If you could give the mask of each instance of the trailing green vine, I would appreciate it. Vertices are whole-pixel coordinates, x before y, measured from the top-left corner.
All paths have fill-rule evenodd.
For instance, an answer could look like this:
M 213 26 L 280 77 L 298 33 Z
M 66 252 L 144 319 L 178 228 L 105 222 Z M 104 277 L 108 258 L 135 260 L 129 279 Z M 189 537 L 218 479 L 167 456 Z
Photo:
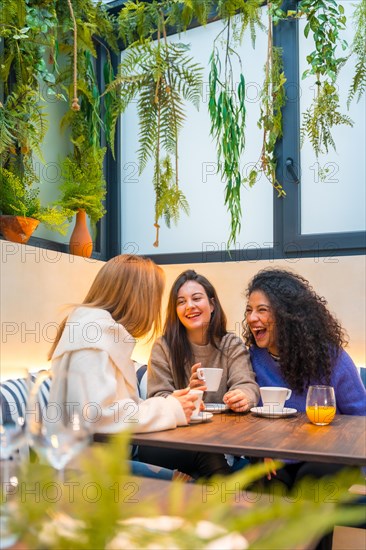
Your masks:
M 366 89 L 366 0 L 361 0 L 360 4 L 357 6 L 353 15 L 353 20 L 356 30 L 351 47 L 351 51 L 357 58 L 355 72 L 348 96 L 347 105 L 349 107 L 352 100 L 357 96 L 357 102 L 359 102 Z
M 225 197 L 224 202 L 230 214 L 230 232 L 228 242 L 228 247 L 234 242 L 241 228 L 242 211 L 241 206 L 241 188 L 244 182 L 241 170 L 241 162 L 245 147 L 246 108 L 245 103 L 245 78 L 243 73 L 241 57 L 234 48 L 242 42 L 244 33 L 249 27 L 253 46 L 255 45 L 256 27 L 263 29 L 263 25 L 260 19 L 260 3 L 256 0 L 250 0 L 246 2 L 219 2 L 217 8 L 219 16 L 226 19 L 225 26 L 216 38 L 210 58 L 209 89 L 209 113 L 211 121 L 211 128 L 210 132 L 216 142 L 218 162 L 218 171 L 225 183 Z M 223 61 L 221 61 L 219 48 L 217 44 L 225 35 Z M 234 71 L 234 59 L 239 64 L 239 74 L 235 78 Z M 233 17 L 239 11 L 237 20 Z
M 304 30 L 305 39 L 312 31 L 315 48 L 307 57 L 309 68 L 303 72 L 302 78 L 312 75 L 316 75 L 316 92 L 315 97 L 311 105 L 304 114 L 301 129 L 301 141 L 308 137 L 317 156 L 328 151 L 329 146 L 335 147 L 335 143 L 331 133 L 334 126 L 346 124 L 352 127 L 353 123 L 349 117 L 340 113 L 339 95 L 336 90 L 335 83 L 340 69 L 347 57 L 337 57 L 336 50 L 339 45 L 343 51 L 347 49 L 347 42 L 340 38 L 340 32 L 345 29 L 346 19 L 343 6 L 334 0 L 301 0 L 298 6 L 298 16 L 305 16 L 307 20 Z
M 245 124 L 246 118 L 245 95 L 245 82 L 243 72 L 239 73 L 239 84 L 235 87 L 231 56 L 236 55 L 241 66 L 240 56 L 230 47 L 230 18 L 226 24 L 227 36 L 226 48 L 223 74 L 218 48 L 215 46 L 210 58 L 209 91 L 210 95 L 209 104 L 209 112 L 211 120 L 211 134 L 216 141 L 218 160 L 218 170 L 225 182 L 225 203 L 231 215 L 231 224 L 229 242 L 235 242 L 235 238 L 241 227 L 241 206 L 240 197 L 242 181 L 240 162 L 242 154 L 245 148 Z
M 285 87 L 286 80 L 283 69 L 282 54 L 282 48 L 274 47 L 273 42 L 272 27 L 273 19 L 279 17 L 279 8 L 277 5 L 269 4 L 268 9 L 268 27 L 267 56 L 264 68 L 265 77 L 261 92 L 260 117 L 258 121 L 258 127 L 263 131 L 262 148 L 259 159 L 245 180 L 251 188 L 255 183 L 259 173 L 263 172 L 276 191 L 279 197 L 287 195 L 284 190 L 276 175 L 277 160 L 275 154 L 275 147 L 277 142 L 282 136 L 282 108 L 285 103 Z

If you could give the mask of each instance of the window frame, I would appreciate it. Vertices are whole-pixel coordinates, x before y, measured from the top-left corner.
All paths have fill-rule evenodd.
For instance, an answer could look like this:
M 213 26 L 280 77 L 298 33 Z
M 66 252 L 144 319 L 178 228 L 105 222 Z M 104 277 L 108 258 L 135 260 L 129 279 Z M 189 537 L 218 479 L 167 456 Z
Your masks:
M 300 235 L 300 210 L 301 204 L 300 183 L 295 183 L 293 176 L 286 165 L 287 159 L 292 159 L 294 168 L 300 167 L 300 126 L 299 97 L 292 101 L 288 100 L 283 110 L 283 123 L 284 131 L 282 139 L 276 144 L 277 168 L 277 178 L 283 185 L 286 192 L 286 198 L 277 198 L 277 193 L 273 191 L 273 247 L 263 248 L 249 248 L 245 250 L 205 251 L 198 251 L 182 253 L 145 254 L 156 262 L 162 264 L 199 263 L 214 262 L 267 260 L 308 257 L 328 257 L 334 255 L 366 254 L 366 232 L 330 233 L 307 235 Z M 107 243 L 108 257 L 123 252 L 122 245 L 120 209 L 121 192 L 116 189 L 121 183 L 121 163 L 119 151 L 121 140 L 120 135 L 121 127 L 118 121 L 116 136 L 116 160 L 114 161 L 107 157 L 107 175 L 109 202 L 108 238 Z M 287 80 L 285 85 L 286 91 L 292 86 L 299 90 L 299 27 L 297 19 L 281 20 L 273 29 L 274 44 L 283 48 L 284 69 Z M 296 10 L 297 0 L 285 0 L 283 10 Z M 123 2 L 115 2 L 113 11 L 118 10 Z M 113 234 L 113 243 L 109 240 Z M 295 119 L 296 127 L 292 124 Z

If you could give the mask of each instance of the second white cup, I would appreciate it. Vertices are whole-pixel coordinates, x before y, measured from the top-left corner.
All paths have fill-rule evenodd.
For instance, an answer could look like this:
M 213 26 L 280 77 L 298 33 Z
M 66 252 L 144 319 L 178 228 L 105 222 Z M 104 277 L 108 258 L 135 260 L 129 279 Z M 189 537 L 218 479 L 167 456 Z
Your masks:
M 205 381 L 205 385 L 207 386 L 207 391 L 217 391 L 219 387 L 222 376 L 223 370 L 219 368 L 207 368 L 199 367 L 197 370 L 197 375 L 199 379 Z
M 194 389 L 190 389 L 189 392 L 189 394 L 198 396 L 197 397 L 197 398 L 194 402 L 195 406 L 195 410 L 194 410 L 192 415 L 193 417 L 197 416 L 200 412 L 201 408 L 201 404 L 203 395 L 203 391 L 202 390 Z
M 291 389 L 286 388 L 282 387 L 260 387 L 260 393 L 263 405 L 263 407 L 268 408 L 270 412 L 282 412 L 284 407 L 285 401 L 289 399 L 292 393 Z

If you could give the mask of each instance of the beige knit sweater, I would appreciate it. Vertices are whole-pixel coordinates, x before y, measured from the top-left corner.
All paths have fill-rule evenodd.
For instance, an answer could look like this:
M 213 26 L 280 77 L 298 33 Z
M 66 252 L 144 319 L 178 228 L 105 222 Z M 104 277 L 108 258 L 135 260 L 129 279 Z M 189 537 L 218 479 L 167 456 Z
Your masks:
M 223 374 L 219 388 L 216 392 L 204 392 L 204 402 L 222 403 L 225 392 L 239 388 L 246 394 L 251 407 L 257 405 L 259 398 L 259 388 L 255 381 L 255 375 L 252 369 L 248 352 L 240 338 L 229 332 L 222 339 L 218 350 L 210 344 L 203 346 L 192 344 L 194 363 L 201 362 L 203 368 L 223 368 Z M 174 385 L 170 355 L 166 341 L 162 338 L 158 338 L 153 346 L 149 362 L 148 375 L 148 396 L 167 396 L 177 389 Z M 192 365 L 186 364 L 181 367 L 185 369 L 186 384 L 188 386 Z

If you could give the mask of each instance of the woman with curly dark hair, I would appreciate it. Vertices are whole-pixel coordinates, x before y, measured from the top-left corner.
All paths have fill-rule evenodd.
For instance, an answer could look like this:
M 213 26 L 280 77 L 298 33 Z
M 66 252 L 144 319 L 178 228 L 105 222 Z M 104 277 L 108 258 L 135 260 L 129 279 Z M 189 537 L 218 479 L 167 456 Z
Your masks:
M 297 274 L 278 269 L 265 269 L 254 276 L 247 289 L 247 301 L 243 337 L 250 349 L 252 365 L 257 377 L 258 386 L 286 386 L 292 389 L 292 395 L 285 405 L 305 412 L 306 392 L 310 384 L 325 384 L 333 386 L 336 394 L 337 413 L 359 415 L 365 415 L 366 392 L 356 367 L 350 357 L 343 349 L 347 342 L 344 331 L 338 321 L 327 309 L 325 299 L 317 295 L 306 279 Z
M 366 392 L 356 367 L 349 355 L 342 349 L 346 342 L 345 334 L 340 324 L 327 308 L 325 299 L 317 295 L 306 279 L 297 274 L 282 269 L 265 269 L 256 274 L 249 284 L 247 291 L 247 304 L 243 326 L 243 337 L 250 350 L 251 361 L 259 386 L 268 386 L 289 387 L 293 392 L 285 405 L 305 413 L 307 387 L 313 384 L 324 384 L 333 386 L 336 398 L 337 413 L 365 416 L 366 412 Z M 285 465 L 277 473 L 273 468 L 272 459 L 266 459 L 268 470 L 267 480 L 271 480 L 273 476 L 290 489 L 299 481 L 305 477 L 319 478 L 334 474 L 341 469 L 342 465 L 304 462 L 285 461 Z M 332 533 L 328 533 L 319 543 L 316 550 L 329 550 L 332 546 Z

